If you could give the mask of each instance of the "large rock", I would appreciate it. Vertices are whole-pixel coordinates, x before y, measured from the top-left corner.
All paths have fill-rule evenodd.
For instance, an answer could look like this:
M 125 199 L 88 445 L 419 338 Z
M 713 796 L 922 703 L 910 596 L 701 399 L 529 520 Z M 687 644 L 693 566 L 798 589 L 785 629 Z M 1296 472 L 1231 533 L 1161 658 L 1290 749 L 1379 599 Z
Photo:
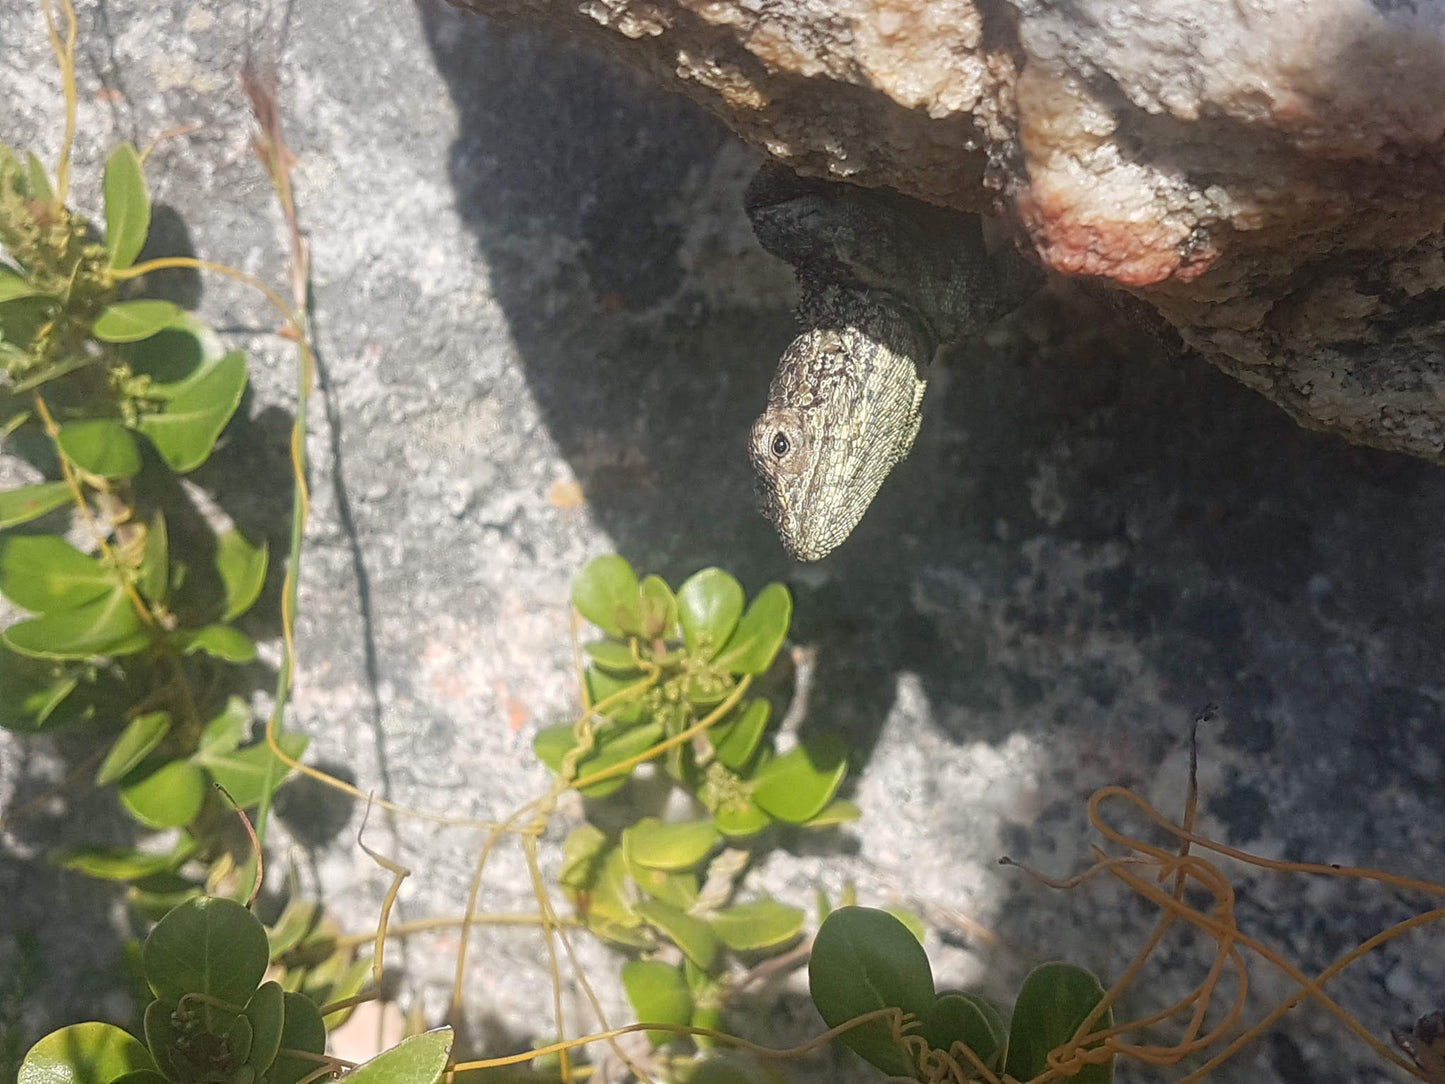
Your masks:
M 1144 296 L 1196 347 L 1227 372 L 1274 400 L 1304 424 L 1433 460 L 1445 460 L 1445 365 L 1442 134 L 1445 129 L 1445 3 L 1356 0 L 1267 0 L 1203 6 L 1188 0 L 591 0 L 458 0 L 477 11 L 551 22 L 583 34 L 705 105 L 749 141 L 806 173 L 899 190 L 940 205 L 1000 212 L 1049 269 L 1105 279 Z

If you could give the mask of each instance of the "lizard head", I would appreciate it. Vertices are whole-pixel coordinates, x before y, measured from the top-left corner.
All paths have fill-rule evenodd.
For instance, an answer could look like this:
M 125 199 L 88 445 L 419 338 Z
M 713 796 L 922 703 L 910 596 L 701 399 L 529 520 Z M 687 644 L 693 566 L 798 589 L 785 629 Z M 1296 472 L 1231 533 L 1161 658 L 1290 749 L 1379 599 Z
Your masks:
M 843 542 L 856 526 L 892 468 L 908 454 L 918 430 L 924 383 L 917 374 L 926 362 L 924 337 L 910 322 L 872 302 L 867 314 L 850 305 L 847 319 L 815 322 L 786 349 L 771 387 L 767 408 L 755 422 L 750 435 L 750 455 L 757 476 L 760 503 L 790 554 L 802 561 L 819 560 Z

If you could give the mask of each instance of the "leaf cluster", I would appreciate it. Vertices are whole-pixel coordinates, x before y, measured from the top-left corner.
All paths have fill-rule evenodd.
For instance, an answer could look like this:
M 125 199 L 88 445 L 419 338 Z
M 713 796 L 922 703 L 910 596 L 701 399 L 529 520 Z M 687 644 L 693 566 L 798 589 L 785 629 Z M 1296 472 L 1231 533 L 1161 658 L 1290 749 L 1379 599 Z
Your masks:
M 809 964 L 810 994 L 822 1018 L 832 1028 L 880 1010 L 897 1009 L 903 1023 L 877 1018 L 843 1032 L 839 1040 L 887 1075 L 931 1082 L 985 1080 L 980 1067 L 997 1078 L 1028 1082 L 1053 1069 L 1050 1056 L 1068 1050 L 1077 1064 L 1062 1060 L 1066 1070 L 1049 1078 L 1085 1084 L 1108 1084 L 1113 1078 L 1113 1054 L 1090 1060 L 1086 1036 L 1076 1043 L 1076 1034 L 1102 1000 L 1105 990 L 1090 972 L 1066 963 L 1040 964 L 1025 978 L 1010 1015 L 1004 1007 L 972 993 L 936 989 L 929 961 L 916 933 L 887 911 L 845 906 L 829 915 L 817 933 Z M 1106 1030 L 1112 1025 L 1112 1010 L 1097 1014 L 1088 1034 Z
M 59 1029 L 39 1041 L 25 1054 L 17 1084 L 301 1084 L 326 1069 L 327 1019 L 314 996 L 288 987 L 287 978 L 265 980 L 268 968 L 298 945 L 287 945 L 302 927 L 284 921 L 269 932 L 247 908 L 227 898 L 196 898 L 175 907 L 151 931 L 140 954 L 144 978 L 153 997 L 144 1012 L 143 1041 L 114 1025 L 90 1022 Z M 358 1084 L 436 1084 L 444 1070 L 453 1038 L 450 1028 L 410 1037 L 347 1075 Z
M 649 761 L 691 798 L 692 818 L 670 821 L 644 816 L 615 834 L 586 822 L 567 838 L 559 880 L 582 921 L 598 936 L 644 954 L 623 966 L 622 982 L 640 1020 L 716 1028 L 727 993 L 728 959 L 752 960 L 796 942 L 804 925 L 804 911 L 764 897 L 734 903 L 736 884 L 770 825 L 826 828 L 857 817 L 854 806 L 835 797 L 847 770 L 845 750 L 835 738 L 813 739 L 779 755 L 770 728 L 772 705 L 764 696 L 746 696 L 751 682 L 771 669 L 788 632 L 792 600 L 782 584 L 768 584 L 749 602 L 736 579 L 717 568 L 704 569 L 674 589 L 654 574 L 640 579 L 623 557 L 605 555 L 585 565 L 572 584 L 576 610 L 605 635 L 583 647 L 589 661 L 583 676 L 589 711 L 579 723 L 549 727 L 538 734 L 533 749 L 558 778 L 595 802 L 618 793 L 641 762 Z M 654 1043 L 679 1041 L 656 1031 Z
M 103 744 L 94 784 L 115 789 L 125 813 L 149 829 L 185 829 L 170 853 L 78 847 L 56 856 L 62 865 L 93 876 L 133 883 L 133 899 L 155 913 L 178 898 L 171 877 L 190 858 L 218 859 L 214 828 L 228 820 L 230 804 L 255 807 L 286 773 L 269 746 L 251 740 L 251 712 L 242 700 L 222 694 L 224 667 L 252 662 L 257 647 L 235 624 L 258 600 L 268 571 L 268 550 L 237 531 L 188 526 L 183 538 L 172 535 L 164 511 L 146 499 L 205 462 L 240 403 L 247 379 L 244 354 L 223 351 L 215 332 L 168 301 L 141 296 L 131 269 L 149 234 L 151 206 L 139 154 L 126 143 L 109 155 L 104 174 L 104 235 L 60 202 L 39 160 L 0 148 L 0 432 L 17 440 L 29 430 L 50 443 L 49 479 L 0 493 L 0 594 L 24 615 L 0 631 L 0 727 L 32 734 L 86 721 Z M 36 534 L 37 520 L 68 506 L 90 535 L 92 553 L 74 547 L 63 531 Z M 284 736 L 281 747 L 294 759 L 304 750 L 304 738 Z

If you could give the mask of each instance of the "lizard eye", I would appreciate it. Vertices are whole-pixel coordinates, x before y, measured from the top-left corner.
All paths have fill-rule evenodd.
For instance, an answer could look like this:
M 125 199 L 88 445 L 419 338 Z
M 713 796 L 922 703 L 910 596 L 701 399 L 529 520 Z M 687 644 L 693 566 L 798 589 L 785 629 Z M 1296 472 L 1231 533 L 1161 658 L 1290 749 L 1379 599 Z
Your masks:
M 774 435 L 771 445 L 771 450 L 776 458 L 781 459 L 787 455 L 791 448 L 791 444 L 786 434 L 779 432 Z

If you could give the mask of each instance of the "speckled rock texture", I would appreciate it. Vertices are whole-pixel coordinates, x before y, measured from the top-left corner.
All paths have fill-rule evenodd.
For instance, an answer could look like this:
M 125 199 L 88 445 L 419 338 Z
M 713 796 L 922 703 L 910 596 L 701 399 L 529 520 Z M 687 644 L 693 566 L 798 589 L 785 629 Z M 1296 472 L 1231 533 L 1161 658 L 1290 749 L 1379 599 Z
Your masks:
M 1087 796 L 1102 785 L 1126 784 L 1173 812 L 1183 796 L 1189 720 L 1211 700 L 1221 712 L 1202 732 L 1203 830 L 1267 855 L 1370 864 L 1421 877 L 1445 876 L 1445 475 L 1431 465 L 1301 430 L 1265 401 L 1193 357 L 1170 358 L 1078 289 L 1058 284 L 948 363 L 915 449 L 849 543 L 819 566 L 792 566 L 754 506 L 745 437 L 791 329 L 792 272 L 758 249 L 740 203 L 759 157 L 689 102 L 567 43 L 435 3 L 310 0 L 291 9 L 282 45 L 282 104 L 297 163 L 297 200 L 313 246 L 318 339 L 325 376 L 311 419 L 315 503 L 302 572 L 299 685 L 288 725 L 311 734 L 310 760 L 400 802 L 484 818 L 506 814 L 548 784 L 528 748 L 534 732 L 575 710 L 566 585 L 585 559 L 612 550 L 675 580 L 709 563 L 731 568 L 752 591 L 781 578 L 795 593 L 794 645 L 810 679 L 788 733 L 836 731 L 857 751 L 849 792 L 864 818 L 834 839 L 782 839 L 750 883 L 790 902 L 855 881 L 861 901 L 919 910 L 940 982 L 1008 998 L 1035 961 L 1064 956 L 1115 977 L 1152 924 L 1152 913 L 1105 886 L 1054 894 L 995 864 L 1002 853 L 1062 874 L 1088 861 Z M 237 73 L 247 45 L 265 56 L 279 27 L 252 4 L 112 0 L 83 6 L 77 200 L 98 209 L 98 167 L 112 142 L 199 123 L 158 147 L 148 164 L 166 241 L 284 283 L 284 232 L 251 153 Z M 126 840 L 132 832 L 108 794 L 57 786 L 93 749 L 0 734 L 0 807 L 31 807 L 0 836 L 0 1060 L 54 1026 L 88 1016 L 129 1021 L 116 947 L 131 928 L 110 888 L 57 872 L 44 858 L 56 842 Z M 252 358 L 252 389 L 237 427 L 194 481 L 246 528 L 284 550 L 293 357 L 261 303 L 226 279 L 196 283 L 198 309 Z M 1241 921 L 1311 971 L 1426 902 L 1379 889 L 1236 870 Z M 364 810 L 297 783 L 284 792 L 273 889 L 290 869 L 356 933 L 371 929 L 391 878 L 355 845 Z M 510 1053 L 554 1034 L 542 946 L 533 930 L 479 931 L 466 974 L 468 1047 Z M 1402 1079 L 1307 1005 L 1211 1079 L 1231 1084 L 1373 1084 Z M 38 9 L 25 0 L 0 0 L 0 139 L 55 153 L 60 105 Z M 1330 987 L 1379 1036 L 1438 1007 L 1445 969 L 1439 935 L 1418 934 L 1370 956 Z M 400 918 L 454 915 L 463 907 L 478 838 L 372 814 L 364 841 L 412 868 Z M 457 940 L 445 932 L 410 937 L 389 959 L 400 1004 L 445 1012 Z M 796 978 L 738 1004 L 729 1026 L 761 1042 L 794 1043 L 822 1029 Z M 531 908 L 523 859 L 511 848 L 492 860 L 481 905 L 499 913 Z M 1189 946 L 1171 946 L 1139 1007 L 1180 997 L 1200 975 Z M 260 711 L 274 675 L 276 581 L 248 627 L 268 648 L 246 679 Z M 624 1019 L 615 954 L 584 939 L 582 955 L 611 1019 Z M 795 1081 L 874 1080 L 839 1054 L 787 1067 Z M 1251 1013 L 1265 1012 L 1290 986 L 1258 969 Z M 542 844 L 549 871 L 577 811 L 567 808 Z M 0 486 L 34 476 L 14 454 L 0 456 Z M 592 1026 L 579 988 L 564 991 L 572 1028 Z M 1122 1084 L 1161 1077 L 1127 1066 Z
M 1445 256 L 1441 228 L 1445 220 L 1445 108 L 1438 90 L 1445 67 L 1445 2 L 1387 3 L 1376 0 L 1273 0 L 1203 5 L 1187 0 L 872 0 L 588 0 L 456 0 L 475 10 L 562 25 L 701 102 L 744 138 L 803 172 L 900 190 L 930 202 L 1001 213 L 1047 269 L 1099 278 L 1143 296 L 1216 365 L 1279 404 L 1301 423 L 1365 443 L 1445 462 Z

